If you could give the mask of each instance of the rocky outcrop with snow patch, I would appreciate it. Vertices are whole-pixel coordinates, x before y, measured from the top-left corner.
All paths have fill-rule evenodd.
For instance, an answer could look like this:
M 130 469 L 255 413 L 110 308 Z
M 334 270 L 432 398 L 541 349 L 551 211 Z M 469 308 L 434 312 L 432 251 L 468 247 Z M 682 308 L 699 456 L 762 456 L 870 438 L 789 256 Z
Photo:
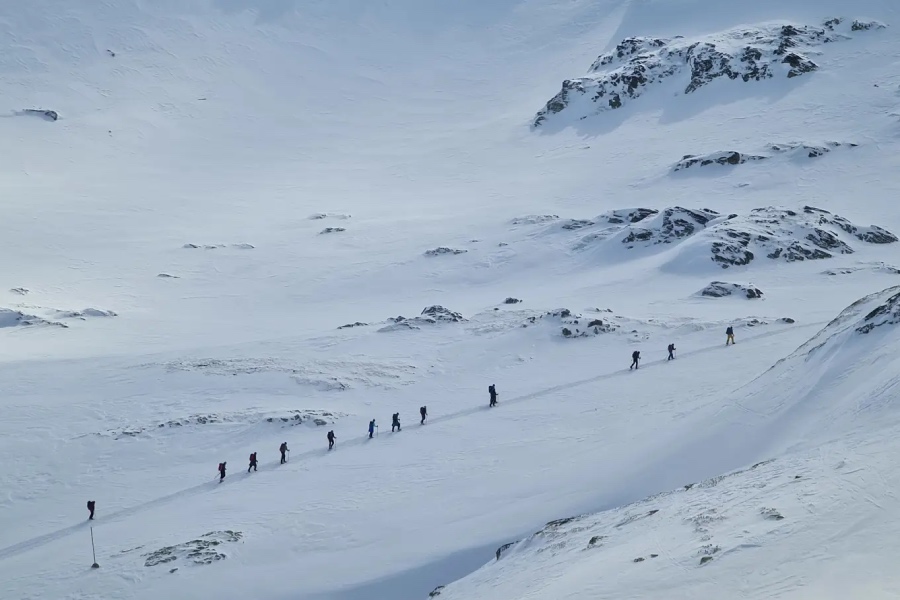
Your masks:
M 439 305 L 434 305 L 425 308 L 418 317 L 410 318 L 400 316 L 387 319 L 388 325 L 378 330 L 380 332 L 386 332 L 407 329 L 419 329 L 423 326 L 432 325 L 439 323 L 458 323 L 466 321 L 462 314 L 445 308 Z
M 10 292 L 19 295 L 27 295 L 30 291 L 26 288 L 21 287 L 18 287 L 10 289 Z
M 541 323 L 552 323 L 564 338 L 574 338 L 589 337 L 617 331 L 621 326 L 614 317 L 598 318 L 600 317 L 589 318 L 573 313 L 570 309 L 561 308 L 527 318 L 521 327 L 527 327 Z
M 867 334 L 879 327 L 900 324 L 900 290 L 896 290 L 885 298 L 879 304 L 863 317 L 862 321 L 856 328 L 857 333 Z
M 685 95 L 693 93 L 717 79 L 739 80 L 745 83 L 779 77 L 793 78 L 819 69 L 819 65 L 812 59 L 824 44 L 849 39 L 851 33 L 876 27 L 881 24 L 866 26 L 856 21 L 849 23 L 841 19 L 830 19 L 821 26 L 797 25 L 786 23 L 761 24 L 753 27 L 743 27 L 700 38 L 688 39 L 679 36 L 671 38 L 634 37 L 625 39 L 611 52 L 600 56 L 591 66 L 587 76 L 565 80 L 560 91 L 534 116 L 533 127 L 539 127 L 556 114 L 565 112 L 574 119 L 583 119 L 600 112 L 617 109 L 641 97 L 650 89 L 668 81 L 678 85 Z
M 555 221 L 559 219 L 559 216 L 555 215 L 527 215 L 527 216 L 515 218 L 509 222 L 513 225 L 529 225 L 542 224 Z
M 315 213 L 308 218 L 311 220 L 321 220 L 329 218 L 341 220 L 345 220 L 351 218 L 351 215 L 347 214 L 333 213 Z
M 626 236 L 622 239 L 622 243 L 628 245 L 640 242 L 647 244 L 669 244 L 691 236 L 706 227 L 710 221 L 720 216 L 717 212 L 707 209 L 692 210 L 681 207 L 673 207 L 665 210 L 652 219 L 642 221 L 641 227 L 632 228 Z
M 228 558 L 223 547 L 226 544 L 239 542 L 243 537 L 243 532 L 227 530 L 207 532 L 197 539 L 171 546 L 167 546 L 141 556 L 145 558 L 144 567 L 152 567 L 165 564 L 171 566 L 177 563 L 184 565 L 204 565 Z
M 425 251 L 424 255 L 430 257 L 446 255 L 456 255 L 463 254 L 468 252 L 468 250 L 445 247 L 438 247 L 433 249 Z
M 319 232 L 320 235 L 324 234 L 337 233 L 346 231 L 346 229 L 342 227 L 328 227 Z
M 705 297 L 720 298 L 734 295 L 738 295 L 748 299 L 757 299 L 762 298 L 763 292 L 756 287 L 741 284 L 713 281 L 698 294 Z
M 822 156 L 837 148 L 853 148 L 859 146 L 854 143 L 832 142 L 821 144 L 793 143 L 781 144 L 771 144 L 761 153 L 752 154 L 735 151 L 725 151 L 715 152 L 703 155 L 686 155 L 673 166 L 672 172 L 682 171 L 696 166 L 723 165 L 740 165 L 749 162 L 765 161 L 778 156 L 805 158 L 814 158 Z
M 846 275 L 861 272 L 870 272 L 894 275 L 900 275 L 900 268 L 881 262 L 875 262 L 871 263 L 863 263 L 859 266 L 844 267 L 824 270 L 821 274 L 832 276 Z

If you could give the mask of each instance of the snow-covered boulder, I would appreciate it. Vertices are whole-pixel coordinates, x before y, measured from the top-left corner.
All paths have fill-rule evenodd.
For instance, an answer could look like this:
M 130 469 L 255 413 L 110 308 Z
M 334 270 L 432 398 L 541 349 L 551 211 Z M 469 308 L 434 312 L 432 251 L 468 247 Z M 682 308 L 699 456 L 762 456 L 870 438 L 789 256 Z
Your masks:
M 513 225 L 532 225 L 548 223 L 559 219 L 559 215 L 551 215 L 528 215 L 521 217 L 513 218 L 509 223 Z
M 699 292 L 699 295 L 706 297 L 719 298 L 735 295 L 743 296 L 748 299 L 757 299 L 762 298 L 763 292 L 757 288 L 747 285 L 717 281 L 712 282 Z
M 719 78 L 749 82 L 779 77 L 792 78 L 818 70 L 819 66 L 811 57 L 820 53 L 819 46 L 849 38 L 851 33 L 875 28 L 882 24 L 848 23 L 841 19 L 832 19 L 819 26 L 772 23 L 738 28 L 702 37 L 687 39 L 680 36 L 671 38 L 635 37 L 624 39 L 611 52 L 601 55 L 591 66 L 586 76 L 563 81 L 561 89 L 535 116 L 532 126 L 539 127 L 549 118 L 564 111 L 574 119 L 583 119 L 600 112 L 617 109 L 641 97 L 651 88 L 669 80 L 689 95 Z
M 69 327 L 65 323 L 51 321 L 36 315 L 24 313 L 20 311 L 6 308 L 0 308 L 0 329 L 4 328 L 26 326 L 24 327 L 37 326 L 53 326 L 63 328 Z
M 815 158 L 826 155 L 836 148 L 854 148 L 859 144 L 831 141 L 820 144 L 793 142 L 781 144 L 769 144 L 764 151 L 757 153 L 744 153 L 732 150 L 715 152 L 701 155 L 686 155 L 672 167 L 672 172 L 682 171 L 696 166 L 725 165 L 735 166 L 751 162 L 765 161 L 780 156 L 784 156 L 788 158 Z

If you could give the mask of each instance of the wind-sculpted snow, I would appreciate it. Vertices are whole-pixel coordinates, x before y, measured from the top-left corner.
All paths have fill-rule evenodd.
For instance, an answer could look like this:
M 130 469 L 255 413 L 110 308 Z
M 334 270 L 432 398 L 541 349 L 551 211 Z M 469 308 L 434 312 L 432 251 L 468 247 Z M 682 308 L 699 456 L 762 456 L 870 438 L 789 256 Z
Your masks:
M 613 51 L 602 55 L 591 65 L 588 76 L 563 81 L 561 90 L 534 116 L 533 127 L 539 127 L 551 116 L 565 112 L 572 118 L 583 119 L 595 114 L 620 108 L 644 95 L 648 90 L 668 80 L 683 86 L 683 94 L 691 94 L 720 78 L 748 82 L 780 77 L 793 78 L 818 70 L 821 66 L 810 57 L 819 53 L 821 45 L 849 39 L 851 33 L 884 26 L 879 23 L 830 19 L 820 26 L 777 23 L 738 28 L 700 38 L 689 39 L 679 36 L 672 38 L 632 37 L 621 41 Z
M 316 360 L 292 360 L 288 358 L 215 358 L 185 359 L 158 364 L 144 365 L 150 367 L 161 366 L 169 372 L 197 372 L 209 375 L 225 376 L 279 373 L 290 377 L 295 383 L 323 391 L 341 391 L 355 387 L 378 387 L 410 384 L 416 372 L 416 366 L 394 361 Z
M 0 328 L 19 327 L 49 326 L 63 328 L 69 328 L 69 325 L 63 321 L 72 320 L 85 321 L 90 318 L 109 318 L 119 316 L 114 311 L 92 308 L 87 308 L 80 310 L 62 310 L 32 305 L 19 305 L 22 310 L 6 308 L 0 308 Z

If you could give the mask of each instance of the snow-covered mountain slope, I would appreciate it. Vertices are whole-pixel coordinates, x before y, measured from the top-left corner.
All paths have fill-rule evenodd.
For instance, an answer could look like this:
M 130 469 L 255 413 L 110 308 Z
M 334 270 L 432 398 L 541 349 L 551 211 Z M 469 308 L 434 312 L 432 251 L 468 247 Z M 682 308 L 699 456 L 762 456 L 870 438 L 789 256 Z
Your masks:
M 524 598 L 620 596 L 625 597 L 695 597 L 712 593 L 761 599 L 785 595 L 801 579 L 812 584 L 803 597 L 888 597 L 896 582 L 889 572 L 888 531 L 900 508 L 896 492 L 900 479 L 890 457 L 897 448 L 896 433 L 900 418 L 894 403 L 900 342 L 900 287 L 894 286 L 853 303 L 815 336 L 755 380 L 730 395 L 688 445 L 670 447 L 670 460 L 720 461 L 722 456 L 748 466 L 601 513 L 552 521 L 531 536 L 498 548 L 495 560 L 467 579 L 435 591 L 441 598 Z
M 327 1 L 142 0 L 35 0 L 0 4 L 1 137 L 8 148 L 0 165 L 4 254 L 0 300 L 0 450 L 11 466 L 0 473 L 0 596 L 15 598 L 417 599 L 443 584 L 450 598 L 697 597 L 729 578 L 768 597 L 801 597 L 826 558 L 835 585 L 846 572 L 851 598 L 892 535 L 892 472 L 891 324 L 867 330 L 865 316 L 889 299 L 880 295 L 828 326 L 849 303 L 900 283 L 897 200 L 899 6 L 887 0 L 765 0 L 739 4 L 686 0 Z M 559 82 L 630 39 L 664 40 L 663 46 L 614 61 L 620 70 L 662 61 L 678 67 L 613 110 L 599 111 L 585 96 L 534 127 L 535 112 L 559 90 Z M 728 59 L 746 45 L 759 49 L 758 79 L 729 76 L 749 66 Z M 852 535 L 834 516 L 853 510 L 853 495 L 869 498 Z M 682 524 L 712 508 L 732 514 L 720 527 Z M 790 78 L 789 53 L 817 67 Z M 658 509 L 621 538 L 618 522 Z M 757 552 L 741 550 L 743 536 L 770 536 Z M 533 539 L 546 522 L 587 515 Z M 711 77 L 684 94 L 695 66 Z M 578 538 L 583 527 L 596 529 L 604 544 Z M 251 452 L 259 452 L 259 471 L 244 471 Z M 715 486 L 680 487 L 734 473 Z M 696 552 L 720 547 L 701 569 Z M 286 440 L 293 452 L 282 466 L 277 449 Z M 97 519 L 87 523 L 86 501 L 97 501 Z M 399 411 L 403 431 L 390 433 L 390 416 Z M 499 405 L 489 409 L 489 384 L 499 390 Z M 726 327 L 735 328 L 737 345 L 725 347 Z M 91 526 L 100 569 L 91 569 Z M 644 357 L 637 371 L 627 369 L 635 350 Z M 224 460 L 228 476 L 218 484 L 215 466 Z M 874 581 L 895 587 L 886 567 Z M 324 435 L 334 430 L 338 445 L 329 452 Z M 498 546 L 524 540 L 496 560 Z M 612 62 L 589 77 L 610 77 Z

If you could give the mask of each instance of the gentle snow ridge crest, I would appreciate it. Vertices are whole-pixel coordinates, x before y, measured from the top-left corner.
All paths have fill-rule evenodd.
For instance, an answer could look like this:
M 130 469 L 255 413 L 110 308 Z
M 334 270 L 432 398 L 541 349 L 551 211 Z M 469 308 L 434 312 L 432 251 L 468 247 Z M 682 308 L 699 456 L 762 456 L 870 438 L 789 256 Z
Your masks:
M 734 29 L 695 39 L 636 37 L 626 38 L 611 52 L 602 55 L 591 65 L 588 76 L 563 81 L 561 90 L 535 116 L 532 126 L 539 127 L 551 116 L 565 111 L 578 119 L 584 119 L 594 114 L 617 109 L 642 96 L 651 87 L 670 78 L 684 85 L 684 94 L 690 94 L 717 79 L 724 77 L 732 80 L 759 81 L 779 76 L 791 78 L 818 70 L 820 66 L 809 57 L 819 53 L 816 48 L 824 44 L 849 39 L 852 32 L 886 27 L 882 23 L 857 21 L 847 22 L 841 18 L 832 18 L 817 26 L 774 23 Z

